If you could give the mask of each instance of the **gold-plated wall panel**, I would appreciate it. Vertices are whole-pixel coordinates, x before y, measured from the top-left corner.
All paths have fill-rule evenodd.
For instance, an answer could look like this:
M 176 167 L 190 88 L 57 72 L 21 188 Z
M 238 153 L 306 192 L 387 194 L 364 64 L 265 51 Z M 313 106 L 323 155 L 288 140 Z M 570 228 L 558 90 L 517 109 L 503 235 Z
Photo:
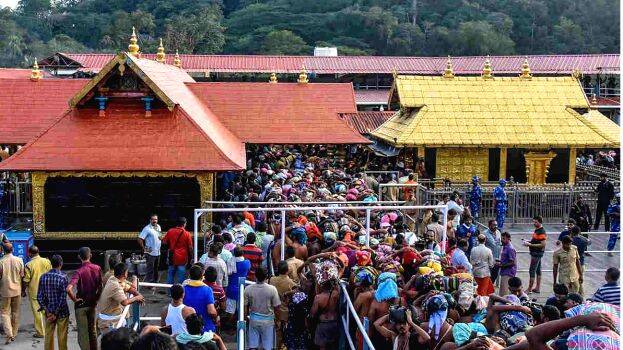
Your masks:
M 438 148 L 436 154 L 436 177 L 441 178 L 445 178 L 456 181 L 470 181 L 474 174 L 485 180 L 488 176 L 489 160 L 488 149 L 484 148 Z

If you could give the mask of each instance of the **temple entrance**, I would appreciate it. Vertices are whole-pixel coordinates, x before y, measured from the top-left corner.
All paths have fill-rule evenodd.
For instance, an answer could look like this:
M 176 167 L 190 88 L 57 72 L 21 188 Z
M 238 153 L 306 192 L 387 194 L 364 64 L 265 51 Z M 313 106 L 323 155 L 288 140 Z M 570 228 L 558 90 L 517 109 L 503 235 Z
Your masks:
M 526 170 L 526 162 L 524 157 L 525 149 L 513 148 L 509 148 L 507 151 L 507 163 L 506 178 L 508 181 L 512 175 L 515 182 L 520 183 L 524 183 L 527 181 Z
M 148 216 L 152 213 L 158 214 L 161 227 L 166 230 L 174 226 L 177 218 L 183 216 L 188 219 L 187 229 L 193 231 L 193 210 L 200 205 L 200 189 L 197 179 L 182 177 L 49 177 L 45 185 L 45 206 L 46 210 L 45 223 L 47 232 L 137 232 L 137 234 L 148 221 Z

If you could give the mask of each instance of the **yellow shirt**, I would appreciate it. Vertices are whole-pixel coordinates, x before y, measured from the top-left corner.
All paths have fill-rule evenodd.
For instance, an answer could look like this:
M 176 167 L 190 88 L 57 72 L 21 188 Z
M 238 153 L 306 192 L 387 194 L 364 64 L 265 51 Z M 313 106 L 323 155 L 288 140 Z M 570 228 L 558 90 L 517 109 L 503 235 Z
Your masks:
M 576 261 L 579 260 L 579 255 L 578 251 L 576 247 L 572 245 L 570 250 L 566 251 L 561 248 L 553 253 L 553 264 L 558 266 L 558 282 L 563 284 L 568 283 L 575 282 L 579 280 L 579 270 L 578 272 Z
M 49 259 L 40 257 L 41 256 L 35 256 L 26 264 L 24 273 L 24 277 L 23 281 L 28 287 L 28 294 L 31 299 L 36 299 L 37 295 L 40 277 L 52 269 Z

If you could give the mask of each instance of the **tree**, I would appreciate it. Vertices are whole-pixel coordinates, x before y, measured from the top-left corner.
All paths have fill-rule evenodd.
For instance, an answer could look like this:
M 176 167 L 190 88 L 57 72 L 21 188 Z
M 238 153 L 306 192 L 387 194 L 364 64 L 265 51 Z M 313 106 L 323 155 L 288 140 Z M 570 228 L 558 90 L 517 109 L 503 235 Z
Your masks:
M 311 47 L 299 36 L 288 30 L 275 30 L 277 31 L 272 31 L 264 38 L 261 49 L 261 52 L 265 54 L 280 55 L 309 55 L 311 51 Z
M 483 21 L 470 21 L 461 23 L 452 38 L 453 50 L 454 54 L 467 55 L 507 54 L 514 54 L 514 43 L 509 37 L 496 31 L 490 23 Z
M 183 53 L 211 54 L 221 52 L 225 42 L 223 25 L 221 25 L 222 13 L 219 7 L 215 6 L 206 6 L 195 12 L 189 12 L 178 15 L 167 21 L 164 37 L 167 42 L 171 44 L 171 50 L 176 49 Z

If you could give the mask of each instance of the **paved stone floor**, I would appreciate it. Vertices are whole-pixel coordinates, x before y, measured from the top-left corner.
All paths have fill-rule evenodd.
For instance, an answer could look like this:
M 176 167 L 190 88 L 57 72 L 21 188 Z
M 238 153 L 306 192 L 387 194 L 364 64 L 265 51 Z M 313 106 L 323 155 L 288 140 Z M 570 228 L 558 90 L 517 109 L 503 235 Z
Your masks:
M 604 283 L 604 271 L 594 272 L 590 270 L 604 270 L 612 266 L 620 266 L 620 254 L 616 253 L 613 257 L 609 257 L 604 253 L 595 253 L 590 257 L 586 257 L 585 264 L 586 272 L 584 276 L 584 296 L 592 296 L 595 290 Z M 44 349 L 41 340 L 32 338 L 33 328 L 33 318 L 28 304 L 25 301 L 22 305 L 20 328 L 16 341 L 8 346 L 3 345 L 4 341 L 0 342 L 0 349 L 17 349 L 21 350 L 32 349 Z M 542 301 L 552 293 L 552 256 L 550 252 L 543 259 L 543 274 L 542 289 L 540 294 L 532 294 L 531 297 Z M 148 292 L 146 305 L 141 310 L 141 316 L 158 316 L 162 307 L 166 304 L 167 298 L 160 294 Z M 529 233 L 520 232 L 531 232 L 532 226 L 517 226 L 508 229 L 513 235 L 513 243 L 518 251 L 528 251 L 525 247 L 521 246 L 521 238 L 529 239 Z M 525 253 L 519 253 L 519 270 L 525 270 L 525 272 L 519 272 L 518 275 L 527 287 L 529 255 Z M 546 225 L 546 230 L 550 232 L 546 249 L 550 251 L 556 249 L 554 242 L 560 230 L 561 225 Z M 608 235 L 591 235 L 592 244 L 589 250 L 606 250 Z M 68 346 L 70 350 L 80 350 L 77 344 L 74 318 L 72 312 Z M 235 337 L 231 335 L 224 335 L 229 349 L 235 349 Z M 620 249 L 618 242 L 616 250 Z

